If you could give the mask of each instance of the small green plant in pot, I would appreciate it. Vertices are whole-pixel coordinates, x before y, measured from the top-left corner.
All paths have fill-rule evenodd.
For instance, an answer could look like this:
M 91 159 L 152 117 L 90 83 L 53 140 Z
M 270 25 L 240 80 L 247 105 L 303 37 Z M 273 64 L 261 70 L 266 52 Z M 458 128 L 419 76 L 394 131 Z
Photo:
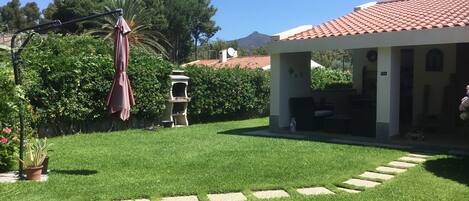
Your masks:
M 45 159 L 48 155 L 48 152 L 50 144 L 47 143 L 47 138 L 43 138 L 45 139 L 32 139 L 31 142 L 26 143 L 25 148 L 24 159 L 25 160 L 21 161 L 28 180 L 40 180 L 41 178 L 43 163 Z

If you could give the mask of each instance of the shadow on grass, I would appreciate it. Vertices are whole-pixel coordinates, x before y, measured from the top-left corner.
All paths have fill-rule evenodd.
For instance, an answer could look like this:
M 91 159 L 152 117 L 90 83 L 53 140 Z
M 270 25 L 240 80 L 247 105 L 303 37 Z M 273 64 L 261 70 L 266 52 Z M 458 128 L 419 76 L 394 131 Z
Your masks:
M 431 172 L 436 176 L 452 180 L 465 185 L 469 187 L 469 176 L 468 172 L 469 168 L 469 157 L 452 157 L 448 158 L 444 158 L 435 160 L 430 160 L 425 163 L 425 167 L 427 171 Z
M 98 171 L 94 170 L 51 170 L 53 173 L 62 174 L 72 175 L 85 176 L 93 175 L 98 173 Z
M 245 133 L 251 132 L 263 130 L 266 130 L 270 127 L 266 126 L 257 126 L 259 127 L 254 127 L 244 128 L 228 130 L 217 133 L 220 134 L 236 135 L 253 136 L 249 134 L 247 134 Z
M 257 137 L 274 138 L 307 141 L 312 141 L 337 144 L 342 144 L 366 147 L 377 147 L 395 150 L 415 152 L 452 155 L 455 150 L 461 152 L 461 155 L 465 155 L 469 156 L 469 148 L 464 148 L 441 145 L 433 145 L 403 142 L 396 142 L 391 140 L 387 141 L 381 141 L 375 138 L 359 136 L 347 135 L 317 131 L 300 131 L 293 133 L 287 131 L 269 132 L 269 126 L 259 126 L 257 127 L 235 129 L 218 132 L 218 134 L 233 135 Z
M 350 145 L 367 147 L 372 146 L 377 146 L 374 144 L 376 142 L 374 138 L 356 137 L 352 137 L 342 136 L 327 134 L 322 134 L 314 132 L 307 132 L 301 131 L 294 133 L 289 133 L 288 131 L 282 132 L 269 132 L 269 126 L 260 126 L 256 127 L 253 127 L 237 129 L 227 130 L 219 132 L 217 134 L 246 136 L 255 137 L 272 138 L 293 140 L 306 141 L 310 141 L 330 143 L 339 144 L 346 144 Z M 351 142 L 346 140 L 338 142 L 337 138 L 349 139 L 353 139 Z M 397 147 L 384 147 L 387 148 L 405 150 L 401 148 Z

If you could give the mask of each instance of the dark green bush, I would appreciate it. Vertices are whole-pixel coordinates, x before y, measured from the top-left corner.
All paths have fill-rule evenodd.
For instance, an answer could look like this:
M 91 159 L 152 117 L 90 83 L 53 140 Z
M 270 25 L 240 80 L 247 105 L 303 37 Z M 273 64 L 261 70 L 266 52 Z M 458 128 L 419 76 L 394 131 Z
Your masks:
M 6 67 L 0 67 L 0 131 L 0 138 L 9 140 L 6 143 L 0 142 L 0 172 L 10 171 L 17 167 L 17 150 L 18 146 L 16 142 L 12 140 L 13 133 L 5 133 L 2 129 L 8 127 L 16 131 L 19 126 L 18 123 L 18 104 L 18 93 L 17 89 L 14 84 L 12 68 L 7 65 Z
M 324 68 L 317 68 L 312 70 L 311 75 L 311 86 L 312 90 L 334 89 L 343 88 L 351 88 L 352 86 L 352 75 L 350 71 L 346 71 L 338 69 Z
M 87 35 L 77 36 L 69 35 L 65 36 L 59 35 L 51 35 L 33 40 L 23 56 L 26 69 L 27 89 L 27 94 L 38 115 L 38 125 L 56 125 L 59 132 L 76 132 L 80 130 L 94 122 L 109 118 L 105 101 L 112 83 L 114 72 L 112 55 L 113 51 L 112 45 L 101 39 L 97 39 Z M 157 116 L 164 110 L 165 92 L 169 85 L 169 76 L 172 65 L 159 57 L 138 49 L 131 49 L 128 74 L 133 86 L 136 103 L 132 110 L 132 118 L 146 118 L 157 121 Z
M 35 37 L 23 54 L 24 80 L 24 91 L 32 106 L 27 107 L 27 113 L 30 117 L 27 122 L 35 121 L 35 128 L 49 134 L 83 132 L 109 129 L 111 120 L 106 107 L 106 99 L 111 86 L 114 73 L 112 56 L 113 52 L 112 44 L 92 36 L 54 35 Z M 231 69 L 225 68 L 217 70 L 212 68 L 201 66 L 188 66 L 187 75 L 191 78 L 189 88 L 189 95 L 193 98 L 189 106 L 189 115 L 192 122 L 246 118 L 267 114 L 269 103 L 269 72 L 237 68 Z M 136 100 L 136 105 L 132 107 L 131 122 L 124 127 L 135 126 L 140 127 L 142 119 L 146 124 L 159 122 L 164 111 L 170 88 L 169 77 L 173 65 L 159 57 L 139 49 L 132 48 L 130 57 L 128 74 L 130 79 Z M 0 124 L 12 127 L 17 121 L 17 109 L 12 95 L 4 96 L 0 105 L 0 111 L 12 115 L 0 117 Z M 13 94 L 14 88 L 11 70 L 0 71 L 0 83 L 3 94 Z
M 13 71 L 10 66 L 0 67 L 0 109 L 1 113 L 0 118 L 0 128 L 7 127 L 16 127 L 17 117 L 17 110 L 18 112 L 17 102 L 18 102 L 16 89 L 14 83 Z
M 18 145 L 8 145 L 0 144 L 0 173 L 6 172 L 14 170 L 17 166 L 18 160 Z
M 190 77 L 188 93 L 192 100 L 189 105 L 188 111 L 190 119 L 195 122 L 206 121 L 235 119 L 253 117 L 267 114 L 269 106 L 269 76 L 268 72 L 260 70 L 255 70 L 236 68 L 226 68 L 216 69 L 204 66 L 189 66 L 185 68 L 186 74 Z
M 0 173 L 10 171 L 17 167 L 18 159 L 18 153 L 19 145 L 17 136 L 10 128 L 6 127 L 0 127 Z

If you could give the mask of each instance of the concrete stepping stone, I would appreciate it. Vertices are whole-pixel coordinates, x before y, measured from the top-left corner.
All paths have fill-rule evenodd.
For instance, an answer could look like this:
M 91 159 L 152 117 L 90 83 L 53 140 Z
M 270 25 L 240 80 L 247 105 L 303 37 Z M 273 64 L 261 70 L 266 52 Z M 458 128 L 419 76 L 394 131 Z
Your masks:
M 421 158 L 431 158 L 432 156 L 421 154 L 416 154 L 411 153 L 407 154 L 407 156 Z
M 350 179 L 346 181 L 343 183 L 359 187 L 363 187 L 368 188 L 374 187 L 379 185 L 382 183 L 371 181 L 359 179 Z
M 0 183 L 13 183 L 17 181 L 18 181 L 18 175 L 17 177 L 16 173 L 12 172 L 7 172 L 9 173 L 1 173 L 0 176 Z
M 311 188 L 302 188 L 295 190 L 299 193 L 303 195 L 320 195 L 335 194 L 335 193 L 324 187 L 313 187 Z
M 337 189 L 348 193 L 359 193 L 362 192 L 357 190 L 344 188 L 341 187 L 337 187 Z
M 423 158 L 410 157 L 406 156 L 403 157 L 399 158 L 398 160 L 406 162 L 419 163 L 425 162 L 427 160 Z
M 197 196 L 178 196 L 176 197 L 166 197 L 161 199 L 161 201 L 198 201 L 198 200 Z
M 395 176 L 391 175 L 379 173 L 371 172 L 370 172 L 367 171 L 362 174 L 358 176 L 370 179 L 375 179 L 388 180 L 393 178 Z
M 411 168 L 417 166 L 417 164 L 411 163 L 402 162 L 398 161 L 393 161 L 387 164 L 394 167 L 403 168 Z
M 394 168 L 388 167 L 380 166 L 376 168 L 376 170 L 384 173 L 402 173 L 408 170 L 399 168 Z
M 8 172 L 6 173 L 0 173 L 0 183 L 14 183 L 20 180 L 19 179 L 17 172 Z M 42 178 L 38 181 L 27 181 L 30 182 L 44 182 L 48 181 L 48 175 L 42 174 L 41 177 Z
M 256 198 L 263 199 L 281 198 L 285 197 L 289 197 L 289 195 L 286 191 L 282 190 L 268 190 L 264 191 L 259 191 L 253 192 L 253 194 Z
M 246 201 L 247 199 L 243 194 L 239 192 L 240 193 L 234 193 L 216 194 L 209 194 L 207 195 L 210 201 Z

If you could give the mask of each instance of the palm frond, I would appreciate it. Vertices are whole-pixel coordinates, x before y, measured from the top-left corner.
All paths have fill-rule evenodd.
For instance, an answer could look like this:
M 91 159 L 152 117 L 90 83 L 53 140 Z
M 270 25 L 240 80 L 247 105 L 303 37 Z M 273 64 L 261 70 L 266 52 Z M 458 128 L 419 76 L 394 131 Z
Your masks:
M 132 31 L 128 35 L 130 46 L 141 47 L 157 54 L 161 54 L 163 57 L 168 58 L 168 53 L 165 47 L 170 47 L 171 45 L 163 34 L 156 30 L 152 29 L 151 24 L 146 24 L 148 16 L 150 16 L 143 3 L 141 0 L 112 0 L 109 6 L 105 6 L 104 8 L 107 12 L 121 7 L 124 11 L 123 16 Z M 91 29 L 85 31 L 89 34 L 102 37 L 108 40 L 112 40 L 115 25 L 117 16 L 106 16 L 97 22 L 99 28 Z

